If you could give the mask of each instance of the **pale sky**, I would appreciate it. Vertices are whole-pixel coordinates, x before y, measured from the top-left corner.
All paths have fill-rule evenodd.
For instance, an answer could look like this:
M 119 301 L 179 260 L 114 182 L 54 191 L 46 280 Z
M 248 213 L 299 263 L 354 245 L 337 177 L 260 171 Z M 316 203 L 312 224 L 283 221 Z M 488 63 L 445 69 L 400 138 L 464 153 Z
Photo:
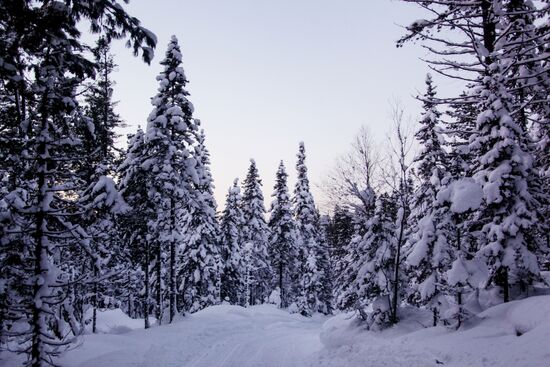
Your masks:
M 411 115 L 419 114 L 420 104 L 412 98 L 423 88 L 427 67 L 418 59 L 426 54 L 419 45 L 411 44 L 399 49 L 394 44 L 404 31 L 397 25 L 406 25 L 422 16 L 421 10 L 399 1 L 383 0 L 155 0 L 132 0 L 126 8 L 130 14 L 141 20 L 143 25 L 155 33 L 159 40 L 153 61 L 149 67 L 118 42 L 113 48 L 119 68 L 114 77 L 116 81 L 115 99 L 119 101 L 118 112 L 131 127 L 124 132 L 134 131 L 138 124 L 145 128 L 147 117 L 151 110 L 150 99 L 156 92 L 156 78 L 170 35 L 176 35 L 182 48 L 184 69 L 190 82 L 188 86 L 196 117 L 201 119 L 211 155 L 216 197 L 221 210 L 228 187 L 236 176 L 244 180 L 250 157 L 256 160 L 264 185 L 264 194 L 269 204 L 278 162 L 283 159 L 290 177 L 290 191 L 294 184 L 296 155 L 299 141 L 305 141 L 309 173 L 315 198 L 320 204 L 324 194 L 317 186 L 334 164 L 335 159 L 347 151 L 351 141 L 361 126 L 365 125 L 382 141 L 389 125 L 389 101 L 398 97 Z M 443 89 L 454 86 L 442 84 Z

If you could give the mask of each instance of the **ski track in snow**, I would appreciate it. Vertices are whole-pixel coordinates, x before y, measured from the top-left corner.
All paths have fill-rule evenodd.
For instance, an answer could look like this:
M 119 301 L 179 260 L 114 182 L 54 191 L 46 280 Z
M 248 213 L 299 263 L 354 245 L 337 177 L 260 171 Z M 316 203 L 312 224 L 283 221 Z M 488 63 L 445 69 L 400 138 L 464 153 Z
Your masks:
M 135 330 L 122 335 L 102 334 L 85 336 L 83 345 L 67 353 L 61 360 L 61 365 L 75 367 L 236 367 L 297 367 L 308 366 L 322 346 L 319 336 L 325 317 L 317 316 L 310 318 L 289 314 L 272 306 L 255 306 L 245 310 L 235 306 L 219 306 L 178 320 L 172 324 L 145 330 Z

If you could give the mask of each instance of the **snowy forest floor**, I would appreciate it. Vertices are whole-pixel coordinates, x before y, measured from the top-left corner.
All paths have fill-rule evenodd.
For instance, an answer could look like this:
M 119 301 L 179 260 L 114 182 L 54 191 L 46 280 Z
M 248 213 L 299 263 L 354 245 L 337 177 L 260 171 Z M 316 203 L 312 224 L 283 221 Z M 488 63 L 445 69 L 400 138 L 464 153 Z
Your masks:
M 337 367 L 360 366 L 378 367 L 385 366 L 499 366 L 530 367 L 547 366 L 550 360 L 550 296 L 539 296 L 494 307 L 480 314 L 477 319 L 459 331 L 450 331 L 443 327 L 425 327 L 429 315 L 416 312 L 404 313 L 404 319 L 398 326 L 380 333 L 366 331 L 348 315 L 343 314 L 330 318 L 318 315 L 310 318 L 290 314 L 271 305 L 254 306 L 246 309 L 236 306 L 215 306 L 178 320 L 172 324 L 143 330 L 141 320 L 132 320 L 117 309 L 100 313 L 99 330 L 104 333 L 84 336 L 82 344 L 65 354 L 59 361 L 61 366 L 90 367 L 157 367 L 195 367 L 314 366 Z M 2 354 L 0 358 L 0 366 L 16 366 L 22 361 L 20 356 Z

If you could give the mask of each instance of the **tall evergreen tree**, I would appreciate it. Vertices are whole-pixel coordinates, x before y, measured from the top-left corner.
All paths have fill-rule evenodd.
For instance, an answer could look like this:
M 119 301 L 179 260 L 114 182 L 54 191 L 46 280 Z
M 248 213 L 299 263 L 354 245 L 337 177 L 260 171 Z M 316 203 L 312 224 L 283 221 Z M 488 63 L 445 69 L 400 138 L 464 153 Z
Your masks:
M 147 330 L 150 326 L 149 318 L 152 305 L 151 272 L 154 266 L 152 248 L 152 239 L 149 233 L 148 223 L 154 217 L 153 204 L 147 194 L 147 184 L 150 179 L 151 171 L 145 170 L 142 165 L 146 158 L 145 135 L 142 129 L 138 128 L 137 132 L 130 137 L 126 154 L 124 160 L 117 170 L 120 177 L 119 190 L 122 196 L 131 209 L 119 219 L 120 226 L 123 230 L 122 236 L 125 246 L 125 253 L 129 266 L 127 276 L 130 281 L 126 286 L 138 291 L 135 295 L 140 301 L 141 315 L 144 319 L 144 326 Z
M 291 203 L 288 192 L 287 181 L 288 176 L 285 170 L 282 160 L 276 173 L 276 179 L 270 211 L 269 227 L 270 231 L 269 242 L 269 254 L 271 262 L 275 274 L 275 284 L 278 288 L 280 292 L 280 307 L 285 308 L 289 306 L 294 299 L 292 285 L 292 280 L 295 279 L 295 272 L 298 270 L 294 268 L 297 251 L 297 240 L 296 225 L 293 218 Z
M 293 206 L 297 232 L 298 236 L 298 255 L 296 268 L 299 269 L 297 273 L 298 277 L 295 282 L 298 287 L 298 307 L 301 314 L 308 316 L 313 312 L 316 312 L 323 307 L 321 300 L 323 274 L 318 264 L 320 251 L 318 222 L 316 216 L 317 213 L 312 195 L 310 191 L 309 179 L 307 173 L 305 145 L 302 141 L 299 145 L 298 159 L 296 164 L 297 176 L 297 181 L 294 189 Z
M 242 211 L 240 189 L 237 178 L 233 184 L 229 189 L 227 194 L 225 208 L 220 219 L 221 239 L 222 268 L 221 275 L 221 299 L 228 301 L 232 304 L 239 304 L 244 305 L 246 301 L 245 289 L 246 265 L 244 261 L 243 234 L 244 219 Z
M 193 106 L 187 98 L 188 93 L 185 89 L 187 80 L 182 67 L 182 56 L 176 36 L 171 37 L 164 59 L 161 63 L 165 69 L 158 75 L 159 86 L 157 95 L 152 99 L 153 110 L 149 116 L 145 138 L 147 158 L 142 164 L 143 168 L 151 172 L 151 179 L 147 181 L 149 197 L 154 206 L 155 216 L 149 223 L 149 234 L 154 243 L 155 270 L 153 275 L 157 303 L 156 316 L 159 323 L 163 321 L 165 292 L 168 296 L 169 321 L 172 321 L 176 313 L 176 288 L 177 246 L 182 239 L 181 224 L 185 210 L 183 203 L 189 199 L 198 180 L 196 169 L 196 161 L 192 156 L 192 146 L 195 141 L 194 130 L 195 126 L 192 122 Z
M 335 206 L 333 216 L 329 217 L 325 230 L 328 247 L 328 251 L 330 267 L 334 274 L 342 274 L 347 265 L 346 262 L 346 251 L 354 233 L 352 218 L 351 214 L 345 209 L 339 206 Z M 334 292 L 335 296 L 344 285 L 339 282 L 342 278 L 336 275 L 333 279 Z
M 453 253 L 449 243 L 450 231 L 450 213 L 438 203 L 437 196 L 442 186 L 448 184 L 449 177 L 446 172 L 447 160 L 446 154 L 443 148 L 443 138 L 441 134 L 440 119 L 441 115 L 433 101 L 437 94 L 431 77 L 428 73 L 426 80 L 426 91 L 422 98 L 424 111 L 416 137 L 422 148 L 415 160 L 418 166 L 417 170 L 420 181 L 413 198 L 413 215 L 417 218 L 415 227 L 411 235 L 411 248 L 407 260 L 411 285 L 412 299 L 415 303 L 426 305 L 433 311 L 434 327 L 437 323 L 441 300 L 438 298 L 443 297 L 444 276 L 453 259 Z
M 216 217 L 216 209 L 217 205 L 213 193 L 213 181 L 210 169 L 210 162 L 209 153 L 205 144 L 204 130 L 199 130 L 197 137 L 197 144 L 195 148 L 195 157 L 197 164 L 198 184 L 193 192 L 191 197 L 187 204 L 187 212 L 183 222 L 184 226 L 183 230 L 184 238 L 178 252 L 179 261 L 177 273 L 179 288 L 179 304 L 184 311 L 196 311 L 219 302 L 220 297 L 219 282 L 220 275 L 219 226 Z M 195 119 L 196 126 L 200 126 L 199 121 Z
M 316 211 L 316 226 L 318 229 L 318 244 L 316 253 L 317 255 L 317 263 L 320 274 L 320 286 L 318 311 L 324 314 L 331 314 L 333 311 L 333 298 L 334 282 L 333 278 L 335 274 L 331 260 L 330 246 L 327 237 L 327 223 L 322 223 L 328 219 L 328 216 L 322 217 L 318 211 Z
M 244 226 L 243 231 L 244 241 L 251 246 L 250 253 L 250 282 L 249 286 L 250 292 L 250 304 L 262 303 L 269 295 L 273 278 L 271 266 L 268 256 L 268 240 L 269 230 L 266 222 L 265 215 L 264 199 L 262 191 L 262 184 L 255 161 L 251 160 L 247 175 L 243 183 L 243 193 L 242 202 L 244 221 Z
M 110 269 L 111 277 L 89 285 L 92 289 L 84 289 L 79 292 L 90 296 L 89 301 L 85 296 L 84 303 L 92 303 L 92 331 L 96 333 L 97 317 L 97 309 L 101 300 L 105 299 L 108 295 L 113 296 L 121 292 L 114 287 L 120 274 L 115 274 L 124 270 L 125 262 L 118 256 L 121 254 L 119 233 L 115 226 L 115 215 L 125 210 L 125 205 L 117 192 L 113 177 L 117 155 L 115 150 L 116 128 L 122 126 L 122 120 L 114 110 L 115 104 L 112 100 L 113 86 L 111 75 L 116 66 L 110 53 L 109 45 L 104 37 L 100 39 L 93 51 L 97 69 L 96 78 L 85 94 L 85 106 L 84 111 L 86 115 L 80 130 L 83 142 L 82 153 L 88 159 L 80 161 L 77 171 L 87 186 L 80 196 L 80 203 L 86 212 L 82 225 L 93 239 L 91 244 L 97 253 L 101 253 L 106 266 Z M 90 271 L 97 274 L 99 269 L 94 264 L 83 259 L 82 263 L 89 263 L 85 272 Z
M 356 251 L 347 255 L 350 266 L 346 269 L 346 273 L 339 275 L 346 279 L 340 283 L 344 285 L 338 295 L 338 303 L 340 308 L 357 310 L 360 316 L 372 328 L 379 329 L 389 325 L 392 321 L 390 303 L 393 292 L 393 285 L 397 251 L 397 240 L 395 234 L 396 230 L 397 206 L 396 198 L 384 193 L 378 199 L 374 216 L 369 220 L 367 233 L 361 238 L 356 240 Z M 369 303 L 373 303 L 373 310 L 370 314 L 366 312 L 366 308 Z

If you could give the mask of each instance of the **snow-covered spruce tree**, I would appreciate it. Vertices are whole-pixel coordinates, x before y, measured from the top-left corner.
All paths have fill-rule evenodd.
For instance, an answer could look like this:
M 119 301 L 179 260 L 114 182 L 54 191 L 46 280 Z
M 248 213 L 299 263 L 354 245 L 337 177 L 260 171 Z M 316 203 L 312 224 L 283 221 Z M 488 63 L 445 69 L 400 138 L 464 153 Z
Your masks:
M 422 118 L 419 122 L 420 126 L 415 136 L 422 148 L 415 159 L 419 181 L 413 199 L 413 215 L 416 219 L 410 238 L 410 247 L 407 259 L 410 286 L 409 293 L 409 300 L 416 304 L 428 307 L 433 313 L 433 325 L 437 325 L 439 317 L 441 302 L 440 298 L 444 297 L 445 273 L 449 269 L 454 255 L 449 243 L 450 231 L 450 212 L 443 206 L 438 204 L 437 195 L 441 187 L 448 184 L 449 177 L 446 172 L 447 160 L 446 153 L 443 148 L 443 140 L 440 123 L 441 114 L 433 101 L 436 93 L 431 76 L 428 74 L 426 80 L 426 93 L 420 98 L 423 102 L 423 109 Z
M 446 210 L 445 216 L 450 215 L 447 236 L 447 242 L 452 249 L 453 261 L 445 276 L 446 293 L 452 297 L 447 311 L 441 315 L 447 325 L 458 328 L 473 314 L 468 308 L 479 309 L 474 303 L 478 303 L 479 289 L 483 286 L 487 272 L 483 262 L 475 257 L 479 244 L 479 231 L 470 227 L 481 199 L 480 187 L 470 178 L 473 167 L 472 163 L 474 158 L 469 146 L 469 141 L 476 130 L 477 111 L 470 95 L 463 92 L 460 96 L 459 100 L 450 104 L 451 110 L 447 113 L 452 119 L 446 123 L 445 138 L 447 162 L 447 173 L 449 177 L 447 184 L 441 186 L 437 195 L 439 210 Z M 460 192 L 469 191 L 468 197 L 458 198 Z M 456 208 L 453 204 L 453 200 L 463 203 Z
M 251 244 L 249 268 L 250 272 L 249 278 L 250 304 L 255 304 L 264 302 L 270 294 L 273 279 L 273 275 L 270 262 L 268 256 L 268 238 L 269 230 L 265 218 L 264 197 L 262 191 L 262 184 L 255 161 L 251 159 L 247 175 L 243 183 L 242 209 L 244 218 L 243 239 L 247 244 Z
M 122 274 L 127 263 L 121 256 L 119 232 L 115 226 L 115 215 L 120 213 L 124 210 L 125 206 L 118 193 L 112 177 L 117 157 L 115 149 L 115 140 L 117 136 L 114 129 L 122 125 L 122 121 L 114 109 L 115 104 L 112 100 L 113 86 L 111 75 L 116 66 L 109 51 L 109 44 L 101 37 L 93 51 L 97 68 L 96 78 L 85 94 L 85 106 L 84 110 L 86 117 L 79 131 L 83 136 L 82 156 L 87 156 L 86 160 L 79 162 L 77 171 L 87 186 L 85 190 L 79 194 L 80 198 L 79 202 L 85 212 L 82 225 L 93 239 L 91 244 L 96 253 L 101 254 L 105 267 L 109 269 L 110 276 L 87 285 L 89 289 L 83 289 L 80 294 L 90 296 L 83 299 L 84 305 L 92 304 L 92 332 L 96 333 L 97 308 L 103 300 L 121 293 L 116 286 L 116 281 Z M 82 263 L 88 263 L 88 266 L 83 268 L 84 273 L 92 273 L 98 275 L 99 267 L 83 258 Z M 87 314 L 84 308 L 82 313 Z
M 121 235 L 124 245 L 124 254 L 129 265 L 125 275 L 129 281 L 125 286 L 135 292 L 130 298 L 140 300 L 140 310 L 139 314 L 144 320 L 144 328 L 150 328 L 149 316 L 151 311 L 152 302 L 151 279 L 151 271 L 154 266 L 151 241 L 148 231 L 148 223 L 154 215 L 152 202 L 147 194 L 147 183 L 149 179 L 150 172 L 144 169 L 142 165 L 146 158 L 144 131 L 139 127 L 137 132 L 129 138 L 128 147 L 124 160 L 118 168 L 119 182 L 119 190 L 123 198 L 130 208 L 125 214 L 118 218 L 117 224 L 122 231 Z
M 357 250 L 352 254 L 348 254 L 348 261 L 350 265 L 347 270 L 349 274 L 343 275 L 349 283 L 344 286 L 338 296 L 338 303 L 340 308 L 357 310 L 361 319 L 367 322 L 370 327 L 377 330 L 386 327 L 392 322 L 391 311 L 391 299 L 393 292 L 393 281 L 396 256 L 397 240 L 395 236 L 396 228 L 397 207 L 396 198 L 384 193 L 378 198 L 374 215 L 368 222 L 367 233 L 361 238 L 356 240 Z M 371 313 L 366 313 L 366 306 L 372 303 L 373 309 Z
M 470 146 L 477 152 L 474 161 L 474 178 L 484 189 L 484 203 L 476 219 L 481 226 L 485 239 L 479 252 L 491 267 L 491 282 L 502 287 L 504 302 L 510 301 L 509 289 L 511 284 L 519 284 L 524 287 L 530 285 L 539 275 L 539 269 L 532 245 L 527 240 L 530 236 L 529 232 L 535 228 L 536 217 L 535 204 L 529 183 L 533 181 L 531 177 L 534 173 L 532 168 L 533 158 L 529 151 L 529 146 L 524 128 L 514 120 L 510 113 L 509 95 L 502 87 L 498 70 L 504 66 L 493 63 L 479 90 L 480 94 L 488 96 L 479 105 L 482 112 L 478 118 L 478 131 Z M 497 137 L 492 131 L 502 131 Z
M 550 11 L 547 5 L 545 10 L 538 9 L 532 1 L 510 0 L 505 3 L 506 9 L 503 15 L 506 19 L 506 24 L 511 30 L 506 33 L 506 42 L 503 48 L 505 53 L 513 56 L 515 62 L 505 70 L 507 86 L 513 99 L 512 112 L 517 122 L 526 132 L 532 121 L 535 126 L 535 134 L 529 135 L 525 142 L 530 145 L 528 149 L 536 157 L 532 167 L 536 173 L 529 178 L 529 184 L 533 196 L 537 204 L 535 208 L 538 215 L 534 230 L 527 233 L 526 242 L 537 244 L 532 246 L 541 264 L 550 251 L 548 230 L 550 225 L 548 219 L 550 196 L 548 192 L 548 178 L 539 174 L 544 171 L 544 157 L 548 158 L 548 152 L 540 149 L 544 147 L 544 135 L 548 136 L 548 127 L 550 112 L 548 96 L 550 92 L 550 67 L 548 63 L 550 58 L 545 53 L 550 37 L 549 19 Z
M 20 242 L 18 270 L 11 278 L 20 286 L 6 290 L 18 298 L 9 310 L 18 320 L 20 327 L 12 331 L 10 338 L 17 339 L 18 350 L 28 354 L 27 366 L 42 366 L 54 363 L 54 358 L 84 329 L 79 323 L 71 290 L 84 279 L 71 277 L 75 264 L 71 255 L 75 253 L 84 253 L 94 260 L 99 258 L 90 244 L 92 239 L 78 223 L 82 222 L 82 212 L 78 206 L 77 194 L 83 189 L 83 183 L 75 172 L 76 162 L 81 159 L 80 149 L 85 143 L 77 137 L 77 127 L 82 118 L 76 96 L 85 79 L 94 75 L 96 67 L 92 61 L 87 59 L 84 50 L 88 47 L 79 39 L 78 22 L 82 19 L 89 19 L 94 33 L 103 32 L 107 38 L 129 36 L 135 51 L 143 49 L 146 61 L 150 60 L 152 53 L 150 48 L 144 48 L 144 43 L 154 47 L 154 37 L 139 25 L 139 21 L 131 17 L 115 2 L 96 2 L 92 4 L 78 0 L 68 3 L 38 1 L 34 2 L 2 3 L 3 27 L 16 37 L 2 39 L 7 42 L 2 48 L 3 68 L 20 71 L 27 70 L 24 78 L 17 78 L 25 95 L 15 95 L 17 115 L 27 135 L 22 142 L 22 154 L 30 164 L 18 174 L 22 178 L 20 188 L 10 191 L 3 199 L 6 216 L 15 219 L 23 231 L 12 237 L 14 233 L 3 233 L 2 243 L 16 241 Z
M 431 11 L 433 18 L 425 21 L 417 21 L 408 27 L 409 33 L 401 41 L 414 38 L 422 40 L 434 40 L 445 47 L 444 51 L 434 46 L 429 46 L 434 56 L 429 62 L 443 75 L 469 81 L 475 85 L 472 97 L 477 110 L 476 132 L 472 138 L 470 148 L 475 156 L 472 166 L 473 177 L 483 188 L 484 196 L 482 205 L 471 225 L 480 229 L 482 234 L 478 255 L 486 261 L 490 268 L 489 283 L 501 287 L 504 301 L 510 300 L 510 286 L 515 284 L 525 289 L 539 274 L 533 241 L 529 241 L 530 233 L 535 232 L 536 208 L 532 149 L 521 114 L 539 101 L 533 98 L 525 98 L 523 106 L 519 106 L 517 102 L 522 100 L 520 93 L 527 92 L 544 81 L 531 74 L 526 66 L 533 61 L 544 67 L 536 72 L 541 75 L 548 71 L 549 54 L 541 53 L 533 57 L 523 58 L 533 45 L 517 38 L 531 33 L 532 29 L 527 22 L 514 20 L 519 15 L 537 14 L 542 11 L 531 2 L 519 13 L 509 7 L 513 2 L 501 0 L 483 0 L 475 2 L 449 1 L 442 5 L 440 1 L 404 0 L 419 3 Z M 520 79 L 525 78 L 530 79 L 527 84 L 509 88 L 514 78 Z M 521 75 L 510 75 L 509 71 L 517 67 Z M 550 33 L 547 28 L 537 39 L 542 39 Z M 455 69 L 458 73 L 448 72 Z M 473 28 L 480 30 L 473 33 Z
M 292 200 L 298 237 L 297 248 L 298 254 L 296 268 L 299 270 L 296 272 L 297 278 L 294 283 L 298 286 L 296 293 L 298 297 L 297 303 L 299 311 L 302 315 L 309 316 L 321 308 L 320 294 L 322 291 L 322 274 L 317 263 L 318 261 L 319 241 L 319 231 L 314 200 L 310 190 L 307 173 L 305 145 L 301 141 L 297 157 L 298 159 L 296 165 L 297 175 L 297 179 Z
M 171 323 L 176 313 L 176 272 L 177 248 L 182 239 L 182 220 L 186 210 L 184 203 L 192 197 L 194 188 L 198 181 L 196 169 L 197 162 L 192 156 L 192 145 L 195 140 L 194 130 L 195 126 L 192 122 L 193 107 L 187 98 L 186 86 L 187 80 L 182 67 L 182 56 L 176 36 L 172 36 L 162 63 L 164 69 L 157 77 L 159 84 L 158 93 L 152 100 L 153 110 L 149 116 L 145 138 L 147 159 L 142 163 L 143 168 L 151 172 L 150 178 L 147 182 L 148 195 L 154 207 L 155 215 L 149 222 L 149 235 L 154 245 L 155 269 L 152 279 L 155 285 L 156 307 L 156 316 L 159 324 L 163 321 L 165 293 L 168 297 L 169 319 Z
M 305 254 L 305 257 L 300 267 L 300 271 L 299 284 L 296 303 L 299 313 L 304 316 L 311 316 L 320 306 L 321 302 L 319 298 L 322 291 L 322 287 L 321 278 L 323 274 L 318 265 L 316 249 L 312 247 L 308 247 Z
M 334 209 L 334 213 L 325 224 L 325 237 L 327 242 L 329 258 L 329 265 L 334 275 L 332 282 L 333 293 L 337 293 L 342 286 L 339 282 L 340 277 L 336 274 L 342 274 L 343 269 L 345 269 L 345 259 L 347 246 L 351 241 L 353 234 L 353 226 L 351 213 L 350 213 L 345 209 L 337 205 Z
M 318 229 L 317 246 L 317 264 L 320 274 L 320 290 L 319 297 L 318 312 L 328 315 L 333 312 L 333 295 L 334 283 L 333 279 L 334 273 L 331 261 L 330 247 L 327 238 L 327 232 L 326 234 L 328 216 L 321 216 L 320 212 L 317 209 L 315 219 L 316 217 L 315 225 Z
M 541 264 L 547 263 L 550 259 L 550 194 L 548 188 L 550 184 L 550 78 L 548 58 L 541 57 L 544 53 L 548 53 L 550 49 L 550 9 L 547 5 L 544 10 L 536 13 L 534 24 L 539 24 L 534 31 L 537 37 L 532 38 L 537 41 L 538 47 L 533 49 L 537 51 L 534 55 L 532 49 L 530 55 L 537 63 L 530 62 L 530 72 L 536 79 L 531 91 L 533 101 L 529 118 L 533 120 L 532 130 L 535 146 L 535 168 L 539 175 L 539 181 L 535 183 L 538 189 L 536 193 L 539 210 L 538 232 L 535 239 L 538 243 L 538 257 Z M 532 79 L 525 83 L 532 82 Z M 523 86 L 528 88 L 528 84 Z
M 360 260 L 362 255 L 359 248 L 362 238 L 359 234 L 354 234 L 347 245 L 345 254 L 337 265 L 336 271 L 335 302 L 336 308 L 344 311 L 361 309 L 361 305 L 357 290 L 354 287 L 357 277 L 357 272 L 356 265 Z
M 220 272 L 219 227 L 216 217 L 216 209 L 217 205 L 213 193 L 213 181 L 210 169 L 210 162 L 209 153 L 206 147 L 204 130 L 197 130 L 197 144 L 195 148 L 195 157 L 197 164 L 198 183 L 192 192 L 192 196 L 187 203 L 187 213 L 183 220 L 183 240 L 178 252 L 179 261 L 177 271 L 178 287 L 178 308 L 184 311 L 194 312 L 208 306 L 218 303 L 220 298 L 219 282 Z M 194 123 L 199 127 L 200 121 L 195 118 Z
M 352 233 L 350 240 L 344 247 L 343 255 L 337 264 L 336 271 L 338 275 L 336 281 L 335 294 L 336 292 L 336 306 L 342 310 L 355 310 L 359 308 L 359 300 L 357 292 L 350 288 L 353 284 L 357 276 L 355 265 L 359 262 L 363 255 L 360 249 L 360 244 L 364 236 L 368 230 L 370 221 L 375 211 L 375 194 L 373 189 L 369 187 L 363 191 L 364 195 L 363 206 L 361 210 L 355 210 L 351 217 Z
M 296 296 L 291 292 L 293 291 L 292 282 L 298 269 L 295 268 L 295 260 L 297 256 L 297 240 L 296 225 L 293 218 L 291 203 L 288 192 L 287 181 L 288 176 L 283 163 L 281 160 L 276 176 L 276 181 L 272 195 L 273 199 L 270 210 L 270 216 L 268 224 L 270 229 L 269 244 L 269 255 L 274 274 L 275 285 L 280 291 L 280 303 L 279 307 L 284 308 L 288 307 L 294 300 Z
M 238 184 L 238 179 L 235 179 L 232 186 L 229 189 L 226 198 L 225 208 L 221 216 L 220 222 L 221 238 L 221 299 L 230 303 L 244 305 L 246 302 L 245 286 L 246 270 L 247 264 L 245 264 L 243 255 L 243 233 L 244 219 L 241 204 L 241 199 L 240 188 Z

